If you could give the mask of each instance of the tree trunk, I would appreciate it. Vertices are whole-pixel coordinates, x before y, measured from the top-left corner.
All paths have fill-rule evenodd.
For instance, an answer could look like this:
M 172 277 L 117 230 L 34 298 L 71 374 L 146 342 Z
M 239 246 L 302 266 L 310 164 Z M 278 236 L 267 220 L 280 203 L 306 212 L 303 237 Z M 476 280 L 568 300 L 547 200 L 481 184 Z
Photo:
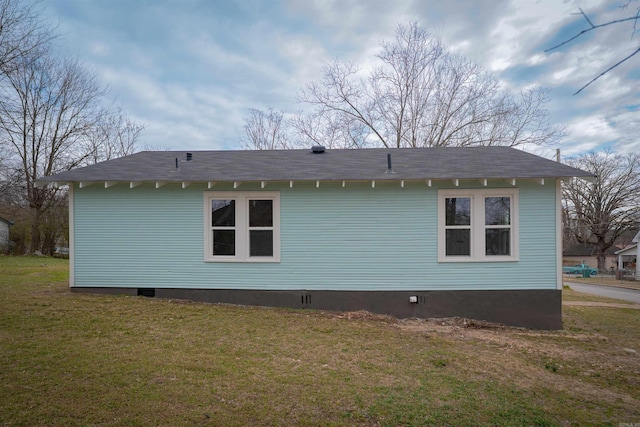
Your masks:
M 608 246 L 606 246 L 604 241 L 599 241 L 597 245 L 596 244 L 597 256 L 597 269 L 600 271 L 605 271 L 606 269 L 606 258 L 605 251 Z
M 19 232 L 15 238 L 15 244 L 13 248 L 13 252 L 11 252 L 15 255 L 21 255 L 25 254 L 26 248 L 26 228 L 23 227 L 20 232 Z
M 32 212 L 31 235 L 30 248 L 29 252 L 33 254 L 40 249 L 40 213 L 38 209 L 34 208 L 33 207 Z
M 56 234 L 55 230 L 48 229 L 44 233 L 44 237 L 42 247 L 42 253 L 45 255 L 53 255 L 56 243 Z

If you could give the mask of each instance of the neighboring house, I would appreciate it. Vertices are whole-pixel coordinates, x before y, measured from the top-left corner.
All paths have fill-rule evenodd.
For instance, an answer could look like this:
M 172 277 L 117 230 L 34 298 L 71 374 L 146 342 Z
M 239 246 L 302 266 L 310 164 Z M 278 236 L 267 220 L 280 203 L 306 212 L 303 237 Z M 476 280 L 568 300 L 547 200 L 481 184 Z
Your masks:
M 640 257 L 640 230 L 632 240 L 634 244 L 626 248 L 616 252 L 618 260 L 617 268 L 620 270 L 631 270 L 635 277 L 637 281 L 640 276 L 640 265 L 638 265 L 638 260 Z
M 560 180 L 573 177 L 592 178 L 589 173 L 512 148 L 504 147 L 334 150 L 315 147 L 311 150 L 254 151 L 144 152 L 39 179 L 38 184 L 68 184 L 70 200 L 70 283 L 72 291 L 153 296 L 239 304 L 337 310 L 365 310 L 402 317 L 466 317 L 527 327 L 553 329 L 562 328 L 561 305 L 562 282 Z
M 12 224 L 13 226 L 13 222 L 1 217 L 0 218 L 0 253 L 8 253 L 10 246 L 9 231 Z
M 594 268 L 598 268 L 597 253 L 597 249 L 595 245 L 589 244 L 575 244 L 564 249 L 563 254 L 563 265 L 569 266 L 584 263 Z M 617 259 L 616 252 L 619 248 L 612 246 L 605 251 L 605 271 L 609 271 L 610 268 L 616 268 L 617 264 Z

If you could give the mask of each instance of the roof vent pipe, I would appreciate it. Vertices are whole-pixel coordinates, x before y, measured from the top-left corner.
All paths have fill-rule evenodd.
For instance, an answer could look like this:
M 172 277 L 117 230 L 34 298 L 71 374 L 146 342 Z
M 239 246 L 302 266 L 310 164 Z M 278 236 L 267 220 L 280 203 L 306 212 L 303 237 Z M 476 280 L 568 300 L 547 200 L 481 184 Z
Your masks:
M 388 167 L 386 173 L 394 174 L 395 173 L 393 170 L 392 166 L 392 162 L 391 153 L 388 153 L 387 156 L 387 165 Z
M 176 156 L 175 161 L 175 167 L 177 170 L 179 166 L 178 163 L 178 159 Z
M 312 152 L 316 154 L 324 153 L 326 150 L 326 148 L 324 146 L 320 145 L 315 145 L 313 146 L 312 147 Z

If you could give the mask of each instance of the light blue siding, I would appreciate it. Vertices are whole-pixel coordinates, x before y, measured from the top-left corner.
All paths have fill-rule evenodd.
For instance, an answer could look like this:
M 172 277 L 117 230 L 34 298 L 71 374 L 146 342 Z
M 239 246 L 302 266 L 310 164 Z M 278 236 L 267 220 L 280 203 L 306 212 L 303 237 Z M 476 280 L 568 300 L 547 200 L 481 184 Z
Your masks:
M 294 187 L 270 183 L 264 191 L 280 191 L 281 225 L 281 261 L 277 263 L 213 263 L 203 261 L 203 192 L 207 191 L 205 184 L 193 184 L 184 190 L 177 184 L 169 184 L 157 189 L 147 183 L 131 189 L 125 183 L 107 189 L 95 185 L 74 191 L 75 286 L 221 288 L 228 289 L 391 290 L 556 289 L 555 208 L 555 184 L 549 181 L 544 185 L 518 181 L 520 208 L 520 256 L 517 262 L 467 263 L 437 263 L 437 184 L 430 188 L 424 183 L 407 183 L 403 189 L 398 183 L 377 183 L 374 189 L 370 183 L 348 183 L 344 189 L 340 183 L 321 183 L 318 189 L 315 184 L 295 183 Z M 260 185 L 242 184 L 241 191 L 259 191 Z M 214 191 L 233 190 L 230 186 L 218 184 Z

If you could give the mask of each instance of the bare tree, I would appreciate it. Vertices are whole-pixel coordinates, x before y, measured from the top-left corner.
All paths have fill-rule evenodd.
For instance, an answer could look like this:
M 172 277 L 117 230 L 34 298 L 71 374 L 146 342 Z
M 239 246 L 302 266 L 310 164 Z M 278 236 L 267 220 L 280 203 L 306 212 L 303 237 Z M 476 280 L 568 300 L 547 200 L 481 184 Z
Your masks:
M 595 24 L 587 15 L 581 7 L 578 14 L 582 16 L 588 25 L 588 27 L 573 36 L 554 46 L 544 51 L 550 52 L 570 43 L 580 37 L 590 32 L 614 25 L 620 25 L 624 23 L 632 23 L 631 36 L 635 35 L 637 28 L 637 24 L 640 17 L 640 8 L 637 8 L 635 12 L 626 17 L 609 21 L 599 24 Z M 620 59 L 593 78 L 573 94 L 576 95 L 583 91 L 587 87 L 606 74 L 630 59 L 640 52 L 640 47 L 634 45 L 628 55 Z M 632 0 L 628 0 L 619 8 L 626 11 Z
M 289 133 L 295 140 L 293 144 L 290 144 L 292 148 L 302 148 L 311 145 L 321 145 L 331 148 L 365 148 L 371 143 L 368 140 L 369 130 L 367 126 L 363 123 L 346 114 L 328 114 L 324 109 L 319 109 L 305 115 L 301 113 L 294 115 L 287 120 L 287 124 L 291 129 Z
M 87 72 L 74 60 L 61 60 L 46 56 L 32 58 L 24 58 L 17 68 L 7 73 L 0 87 L 0 136 L 11 156 L 15 169 L 20 171 L 20 177 L 25 189 L 25 198 L 32 213 L 31 226 L 31 251 L 40 250 L 41 220 L 44 213 L 57 203 L 58 190 L 54 188 L 39 188 L 34 185 L 37 178 L 72 168 L 84 162 L 92 152 L 87 151 L 83 142 L 86 134 L 100 122 L 103 112 L 99 102 L 104 93 L 95 76 Z
M 134 121 L 125 114 L 121 108 L 113 106 L 111 110 L 106 110 L 98 114 L 98 119 L 95 125 L 89 128 L 84 139 L 85 149 L 89 154 L 85 162 L 91 164 L 132 154 L 137 151 L 136 141 L 144 129 L 144 126 Z
M 0 0 L 0 192 L 0 204 L 18 213 L 20 218 L 30 215 L 30 251 L 42 250 L 49 253 L 55 241 L 55 231 L 61 229 L 60 218 L 64 218 L 64 190 L 53 188 L 39 188 L 35 186 L 35 179 L 81 165 L 135 152 L 135 143 L 143 127 L 132 121 L 119 109 L 112 107 L 105 108 L 102 103 L 105 93 L 96 76 L 83 68 L 78 61 L 60 58 L 50 52 L 50 42 L 55 36 L 54 31 L 40 20 L 37 0 Z M 16 224 L 26 233 L 27 228 L 22 224 Z
M 287 130 L 284 121 L 284 113 L 270 108 L 266 111 L 250 108 L 249 115 L 245 120 L 244 133 L 241 138 L 241 142 L 244 148 L 250 149 L 269 150 L 279 148 L 291 148 L 288 143 Z
M 4 76 L 8 71 L 13 70 L 21 59 L 28 55 L 32 57 L 46 50 L 48 41 L 52 39 L 50 31 L 41 23 L 33 5 L 17 0 L 0 0 L 0 76 Z M 0 177 L 1 181 L 9 172 L 7 161 L 11 155 L 4 143 L 0 143 L 0 171 L 5 172 Z
M 34 4 L 19 0 L 0 0 L 0 73 L 5 73 L 14 69 L 19 61 L 27 56 L 33 57 L 47 50 L 49 41 L 53 38 L 53 34 L 46 25 L 41 22 Z
M 563 185 L 563 205 L 565 222 L 570 228 L 574 237 L 578 243 L 593 244 L 596 248 L 598 259 L 598 269 L 605 269 L 605 253 L 624 232 L 638 226 L 640 218 L 640 154 L 636 153 L 629 154 L 597 153 L 592 152 L 567 162 L 571 165 L 593 173 L 597 176 L 592 183 L 581 180 L 573 180 Z
M 562 130 L 552 125 L 544 108 L 547 91 L 534 89 L 526 91 L 517 99 L 504 90 L 493 75 L 467 59 L 448 53 L 441 41 L 415 23 L 397 26 L 395 41 L 382 43 L 373 70 L 367 74 L 353 64 L 333 60 L 323 68 L 323 76 L 319 81 L 308 84 L 298 95 L 298 100 L 313 109 L 287 120 L 287 125 L 292 128 L 287 134 L 297 137 L 296 145 L 322 144 L 332 147 L 356 148 L 367 147 L 420 147 L 542 144 L 555 142 L 562 134 Z

